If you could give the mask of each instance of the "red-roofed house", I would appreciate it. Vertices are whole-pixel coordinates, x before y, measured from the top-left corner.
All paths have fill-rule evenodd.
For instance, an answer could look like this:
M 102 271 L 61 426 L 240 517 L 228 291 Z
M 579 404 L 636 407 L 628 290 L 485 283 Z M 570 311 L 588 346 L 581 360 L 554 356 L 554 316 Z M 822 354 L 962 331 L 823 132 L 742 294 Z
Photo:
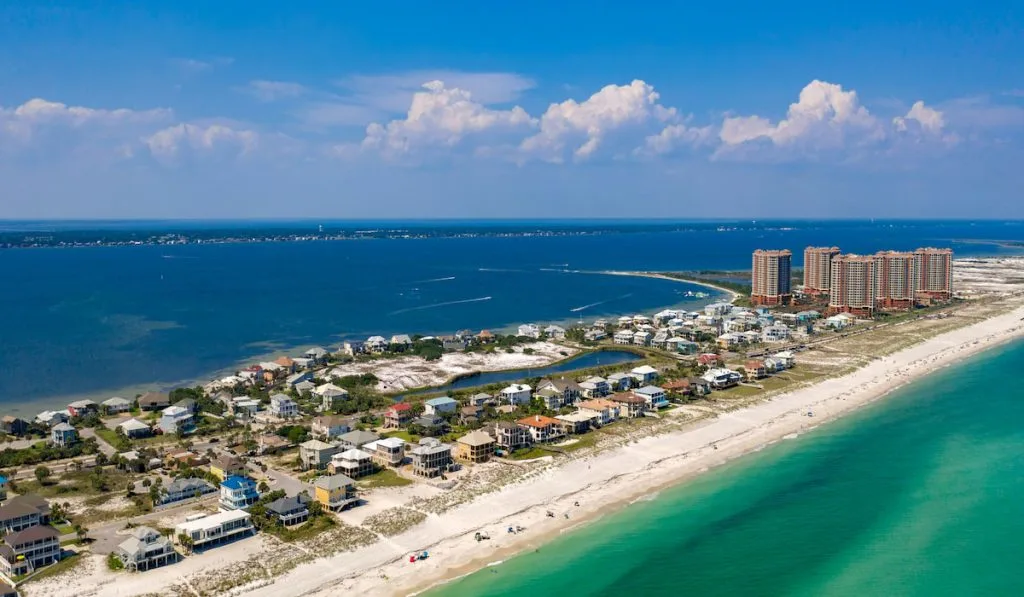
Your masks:
M 720 356 L 716 354 L 712 353 L 707 353 L 699 355 L 698 359 L 698 363 L 705 366 L 712 367 L 719 366 L 723 364 L 723 362 Z
M 385 411 L 384 418 L 384 428 L 399 428 L 409 423 L 413 419 L 412 406 L 408 403 L 400 402 L 394 404 Z

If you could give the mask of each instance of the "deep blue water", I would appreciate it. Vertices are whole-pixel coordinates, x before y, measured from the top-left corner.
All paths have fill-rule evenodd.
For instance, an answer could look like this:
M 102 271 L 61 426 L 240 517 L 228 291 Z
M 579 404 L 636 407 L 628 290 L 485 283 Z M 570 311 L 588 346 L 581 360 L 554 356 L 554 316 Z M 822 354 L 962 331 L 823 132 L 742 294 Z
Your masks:
M 654 310 L 673 305 L 698 306 L 708 301 L 688 299 L 682 293 L 699 287 L 659 280 L 579 273 L 596 270 L 748 269 L 753 248 L 792 248 L 798 263 L 805 245 L 837 244 L 845 251 L 870 252 L 881 249 L 912 249 L 922 245 L 952 246 L 959 256 L 1014 253 L 996 245 L 957 242 L 953 239 L 1022 240 L 1024 227 L 1020 222 L 891 222 L 773 223 L 763 226 L 698 223 L 681 232 L 645 231 L 644 222 L 623 224 L 621 232 L 587 236 L 484 237 L 284 243 L 1 250 L 3 285 L 0 297 L 0 398 L 7 411 L 34 412 L 38 402 L 76 395 L 102 395 L 116 390 L 158 388 L 228 370 L 245 359 L 310 345 L 335 345 L 344 338 L 397 333 L 450 333 L 460 328 L 501 329 L 528 321 L 561 321 Z
M 544 377 L 566 372 L 602 366 L 633 362 L 642 359 L 637 354 L 622 350 L 607 350 L 586 353 L 549 366 L 525 370 L 485 372 L 475 376 L 461 378 L 448 384 L 408 394 L 409 395 L 444 392 L 503 382 L 509 382 L 529 377 Z

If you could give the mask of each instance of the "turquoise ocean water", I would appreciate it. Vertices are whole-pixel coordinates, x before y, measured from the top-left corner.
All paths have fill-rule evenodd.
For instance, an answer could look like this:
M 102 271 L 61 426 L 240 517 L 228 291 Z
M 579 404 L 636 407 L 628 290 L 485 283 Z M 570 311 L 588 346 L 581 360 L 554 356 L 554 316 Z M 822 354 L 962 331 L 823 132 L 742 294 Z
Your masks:
M 904 388 L 883 401 L 850 416 L 731 463 L 697 479 L 630 506 L 528 553 L 430 592 L 431 597 L 468 597 L 530 595 L 617 596 L 733 595 L 758 596 L 1023 595 L 1024 586 L 1024 391 L 1011 373 L 1024 370 L 1024 341 L 978 356 Z

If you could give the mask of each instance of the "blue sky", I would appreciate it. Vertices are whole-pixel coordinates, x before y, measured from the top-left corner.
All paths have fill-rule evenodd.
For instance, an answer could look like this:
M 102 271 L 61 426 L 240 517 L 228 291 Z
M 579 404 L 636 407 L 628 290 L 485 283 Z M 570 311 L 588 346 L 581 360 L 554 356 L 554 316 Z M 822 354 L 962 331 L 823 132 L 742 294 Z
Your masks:
M 975 7 L 945 2 L 881 4 L 663 3 L 648 6 L 606 2 L 435 3 L 259 2 L 177 2 L 145 7 L 109 1 L 0 3 L 0 218 L 223 217 L 851 217 L 1024 217 L 1024 151 L 1024 10 L 1019 3 L 987 2 Z

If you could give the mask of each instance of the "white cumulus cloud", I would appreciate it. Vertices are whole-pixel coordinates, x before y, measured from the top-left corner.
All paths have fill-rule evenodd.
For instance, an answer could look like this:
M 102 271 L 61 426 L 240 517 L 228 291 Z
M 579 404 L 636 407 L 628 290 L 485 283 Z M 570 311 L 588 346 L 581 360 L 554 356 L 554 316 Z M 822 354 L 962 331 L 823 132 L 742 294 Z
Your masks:
M 790 105 L 785 119 L 775 123 L 761 116 L 726 117 L 718 137 L 727 146 L 740 145 L 751 141 L 766 140 L 777 146 L 801 146 L 810 149 L 839 148 L 852 139 L 858 142 L 883 139 L 885 132 L 879 121 L 860 103 L 856 91 L 843 89 L 840 85 L 818 80 L 814 80 L 802 89 L 797 102 Z
M 386 124 L 373 123 L 368 126 L 362 145 L 364 149 L 378 150 L 386 155 L 398 155 L 408 153 L 420 147 L 455 147 L 467 136 L 487 132 L 506 132 L 535 125 L 535 121 L 519 106 L 507 110 L 491 109 L 474 100 L 470 92 L 459 88 L 448 88 L 442 81 L 436 80 L 424 84 L 421 91 L 415 93 L 405 118 L 391 121 Z
M 681 123 L 668 125 L 658 134 L 647 136 L 643 145 L 634 152 L 638 154 L 657 155 L 667 154 L 681 147 L 696 147 L 714 142 L 714 127 L 710 126 L 698 127 L 689 126 Z
M 942 112 L 925 105 L 923 101 L 916 101 L 906 115 L 893 117 L 893 124 L 896 130 L 903 132 L 907 131 L 914 122 L 921 130 L 928 133 L 940 133 L 946 124 Z
M 172 115 L 172 111 L 168 109 L 135 110 L 123 108 L 109 110 L 70 105 L 38 98 L 27 101 L 19 106 L 8 109 L 0 107 L 0 129 L 22 140 L 30 140 L 38 130 L 48 127 L 84 128 L 89 126 L 106 127 L 116 127 L 160 122 L 169 119 Z
M 635 80 L 627 85 L 607 85 L 582 102 L 571 99 L 551 105 L 541 117 L 539 132 L 523 141 L 519 149 L 529 157 L 536 157 L 555 162 L 563 161 L 566 148 L 571 144 L 573 158 L 583 160 L 593 155 L 608 135 L 628 127 L 639 127 L 653 121 L 660 122 L 669 121 L 677 117 L 675 109 L 665 107 L 658 103 L 659 95 L 652 86 L 641 80 Z
M 244 155 L 257 147 L 259 136 L 253 130 L 238 129 L 222 124 L 201 125 L 185 123 L 181 123 L 161 130 L 143 139 L 144 143 L 155 158 L 167 161 L 176 159 L 184 149 L 199 152 L 210 152 L 216 149 L 229 149 Z

